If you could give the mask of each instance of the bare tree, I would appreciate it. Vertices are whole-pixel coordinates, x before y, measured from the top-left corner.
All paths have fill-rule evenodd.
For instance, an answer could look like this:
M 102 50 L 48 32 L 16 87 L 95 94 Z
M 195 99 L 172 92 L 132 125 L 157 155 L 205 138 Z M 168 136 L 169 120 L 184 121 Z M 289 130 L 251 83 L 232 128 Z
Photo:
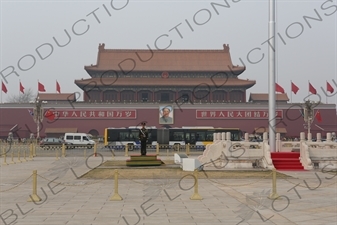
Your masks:
M 11 95 L 7 98 L 7 102 L 12 103 L 27 103 L 34 100 L 35 96 L 32 89 L 30 88 L 26 90 L 25 89 L 24 94 L 21 93 L 17 95 Z

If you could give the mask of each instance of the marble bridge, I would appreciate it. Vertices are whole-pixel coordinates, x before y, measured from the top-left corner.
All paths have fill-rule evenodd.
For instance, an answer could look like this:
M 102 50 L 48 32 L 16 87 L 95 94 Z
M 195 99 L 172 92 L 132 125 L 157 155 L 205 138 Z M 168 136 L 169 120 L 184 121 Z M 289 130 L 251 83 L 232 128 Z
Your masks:
M 275 152 L 271 152 L 268 142 L 268 135 L 265 131 L 263 135 L 263 140 L 260 142 L 249 142 L 248 133 L 245 134 L 245 141 L 231 141 L 230 138 L 231 137 L 230 133 L 214 133 L 213 138 L 213 143 L 206 146 L 204 153 L 198 157 L 198 161 L 202 164 L 205 170 L 234 169 L 265 168 L 263 169 L 283 169 L 294 170 L 302 169 L 306 170 L 321 169 L 327 166 L 334 168 L 337 168 L 337 143 L 332 138 L 331 133 L 327 133 L 326 141 L 322 141 L 320 132 L 319 134 L 318 132 L 316 141 L 312 141 L 312 137 L 310 133 L 306 139 L 304 132 L 300 133 L 300 141 L 282 141 L 280 138 L 280 134 L 276 133 L 276 147 Z

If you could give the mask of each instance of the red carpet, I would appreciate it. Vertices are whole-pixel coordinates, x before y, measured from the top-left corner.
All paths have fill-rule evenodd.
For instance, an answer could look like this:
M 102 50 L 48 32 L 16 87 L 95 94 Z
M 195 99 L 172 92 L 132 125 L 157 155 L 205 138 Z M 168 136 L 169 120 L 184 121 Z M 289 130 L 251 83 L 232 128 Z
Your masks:
M 298 152 L 271 152 L 271 156 L 274 166 L 277 170 L 304 170 L 304 168 L 301 163 L 299 157 L 300 157 L 300 153 Z

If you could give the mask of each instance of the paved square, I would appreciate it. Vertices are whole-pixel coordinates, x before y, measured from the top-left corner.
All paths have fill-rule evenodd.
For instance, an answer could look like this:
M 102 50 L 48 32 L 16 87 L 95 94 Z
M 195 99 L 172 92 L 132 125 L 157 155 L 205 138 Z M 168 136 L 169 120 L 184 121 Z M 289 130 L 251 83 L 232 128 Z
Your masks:
M 82 224 L 91 225 L 116 224 L 131 225 L 135 224 L 144 225 L 179 225 L 252 224 L 278 224 L 282 225 L 295 224 L 304 225 L 311 224 L 320 225 L 337 225 L 337 180 L 336 171 L 329 173 L 314 171 L 283 172 L 294 178 L 277 179 L 277 192 L 283 199 L 273 200 L 266 198 L 270 193 L 272 185 L 271 177 L 266 178 L 232 179 L 199 179 L 198 192 L 203 200 L 190 200 L 194 190 L 194 179 L 173 179 L 167 184 L 162 180 L 140 179 L 119 179 L 118 192 L 124 200 L 118 201 L 109 201 L 114 192 L 114 179 L 95 180 L 91 179 L 75 179 L 90 170 L 85 164 L 78 164 L 70 169 L 65 163 L 70 157 L 56 161 L 54 157 L 37 157 L 32 161 L 8 165 L 1 165 L 0 204 L 0 224 L 39 225 L 58 225 L 62 224 L 73 225 Z M 32 170 L 37 170 L 37 194 L 43 200 L 39 202 L 27 202 L 32 191 Z M 101 164 L 101 157 L 93 157 L 89 160 L 93 166 Z M 116 157 L 115 160 L 125 160 L 127 157 Z

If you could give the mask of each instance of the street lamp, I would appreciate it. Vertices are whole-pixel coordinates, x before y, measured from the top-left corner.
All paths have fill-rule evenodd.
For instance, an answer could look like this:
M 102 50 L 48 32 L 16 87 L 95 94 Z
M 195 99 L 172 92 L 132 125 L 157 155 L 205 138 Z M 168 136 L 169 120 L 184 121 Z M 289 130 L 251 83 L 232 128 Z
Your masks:
M 35 103 L 35 107 L 33 111 L 33 117 L 35 124 L 36 122 L 37 128 L 37 140 L 41 139 L 40 138 L 40 123 L 42 123 L 43 119 L 43 110 L 42 103 L 45 103 L 39 100 L 39 98 L 38 96 L 35 100 L 34 105 Z
M 308 135 L 311 131 L 311 125 L 313 121 L 314 117 L 313 119 L 313 110 L 314 106 L 313 108 L 314 103 L 313 101 L 307 100 L 304 104 L 304 120 L 306 124 L 307 122 Z

